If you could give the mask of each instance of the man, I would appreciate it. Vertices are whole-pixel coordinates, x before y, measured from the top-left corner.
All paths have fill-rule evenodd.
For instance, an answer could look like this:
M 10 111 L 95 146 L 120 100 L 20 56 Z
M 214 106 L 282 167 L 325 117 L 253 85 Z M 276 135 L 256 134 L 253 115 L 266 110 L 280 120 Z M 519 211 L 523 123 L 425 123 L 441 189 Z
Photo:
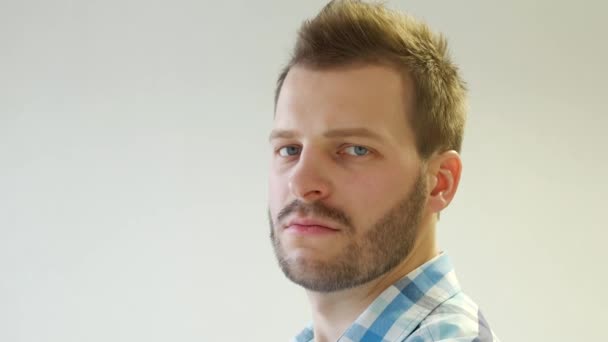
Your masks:
M 466 110 L 466 90 L 457 70 L 449 59 L 445 40 L 411 17 L 391 11 L 380 5 L 351 1 L 332 1 L 315 18 L 302 24 L 292 58 L 278 79 L 274 124 L 270 137 L 273 153 L 271 165 L 269 212 L 272 242 L 281 268 L 288 278 L 306 289 L 312 309 L 313 323 L 296 337 L 294 341 L 497 341 L 474 302 L 460 290 L 448 257 L 437 249 L 435 231 L 440 211 L 447 207 L 455 195 L 461 175 L 460 151 Z

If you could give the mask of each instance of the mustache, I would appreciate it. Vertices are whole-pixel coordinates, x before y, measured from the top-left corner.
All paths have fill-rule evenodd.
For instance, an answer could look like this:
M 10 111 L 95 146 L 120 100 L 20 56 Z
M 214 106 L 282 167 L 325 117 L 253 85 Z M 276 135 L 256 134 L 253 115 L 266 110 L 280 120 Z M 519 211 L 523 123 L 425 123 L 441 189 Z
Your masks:
M 293 213 L 297 213 L 301 215 L 307 215 L 311 214 L 315 216 L 329 219 L 342 225 L 352 230 L 353 228 L 351 219 L 342 211 L 338 209 L 330 207 L 324 204 L 319 202 L 305 203 L 299 200 L 294 200 L 278 212 L 277 221 L 280 222 L 286 218 L 289 215 Z

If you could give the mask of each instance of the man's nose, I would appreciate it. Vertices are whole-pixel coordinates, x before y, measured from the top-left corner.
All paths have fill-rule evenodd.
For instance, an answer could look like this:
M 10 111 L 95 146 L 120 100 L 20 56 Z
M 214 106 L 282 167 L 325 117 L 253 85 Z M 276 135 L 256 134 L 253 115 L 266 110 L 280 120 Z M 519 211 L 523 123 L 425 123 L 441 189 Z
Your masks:
M 326 198 L 332 192 L 332 186 L 327 168 L 327 161 L 324 160 L 324 156 L 319 152 L 304 149 L 301 153 L 297 163 L 292 170 L 289 180 L 289 186 L 290 190 L 295 197 L 301 201 L 311 203 Z

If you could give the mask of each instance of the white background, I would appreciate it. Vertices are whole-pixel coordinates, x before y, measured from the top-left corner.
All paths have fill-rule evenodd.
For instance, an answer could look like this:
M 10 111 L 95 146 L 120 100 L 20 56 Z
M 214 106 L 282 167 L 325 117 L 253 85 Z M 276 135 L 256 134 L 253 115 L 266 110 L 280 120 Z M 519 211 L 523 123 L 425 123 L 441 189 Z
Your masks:
M 286 341 L 310 318 L 304 291 L 283 278 L 270 247 L 266 214 L 268 158 L 267 135 L 271 126 L 275 78 L 288 56 L 299 23 L 317 12 L 325 1 L 142 1 L 20 1 L 0 0 L 0 342 L 62 341 Z M 439 227 L 441 247 L 451 255 L 464 288 L 479 304 L 502 341 L 601 341 L 608 322 L 606 260 L 607 129 L 608 51 L 605 1 L 411 1 L 389 2 L 427 21 L 448 36 L 454 57 L 469 85 L 471 106 L 463 154 L 465 168 L 460 191 L 453 205 L 443 214 Z

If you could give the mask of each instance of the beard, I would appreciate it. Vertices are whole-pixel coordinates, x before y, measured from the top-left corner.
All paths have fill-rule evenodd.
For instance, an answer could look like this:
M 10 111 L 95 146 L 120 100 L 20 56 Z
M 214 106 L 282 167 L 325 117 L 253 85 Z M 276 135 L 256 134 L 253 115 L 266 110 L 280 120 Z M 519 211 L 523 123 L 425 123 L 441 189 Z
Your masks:
M 329 207 L 319 202 L 303 203 L 297 200 L 292 202 L 279 212 L 277 216 L 277 222 L 291 213 L 309 214 L 334 220 L 349 229 L 340 232 L 351 236 L 350 240 L 336 256 L 329 261 L 321 261 L 302 258 L 289 258 L 280 240 L 275 233 L 274 221 L 269 210 L 270 236 L 279 265 L 286 277 L 295 283 L 309 290 L 317 292 L 331 292 L 356 287 L 378 278 L 393 269 L 409 255 L 414 245 L 419 225 L 425 205 L 427 193 L 426 185 L 420 172 L 414 185 L 409 193 L 379 219 L 358 239 L 355 234 L 356 230 L 353 226 L 349 217 L 339 209 Z

